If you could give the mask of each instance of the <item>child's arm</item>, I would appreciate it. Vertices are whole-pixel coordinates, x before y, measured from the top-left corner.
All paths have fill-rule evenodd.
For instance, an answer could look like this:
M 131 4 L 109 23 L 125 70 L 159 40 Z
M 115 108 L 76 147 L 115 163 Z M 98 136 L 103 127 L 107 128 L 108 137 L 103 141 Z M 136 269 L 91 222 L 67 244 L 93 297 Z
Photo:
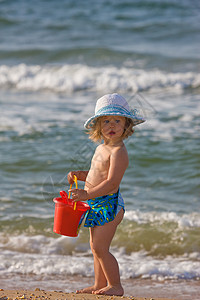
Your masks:
M 88 173 L 88 171 L 72 171 L 68 173 L 67 177 L 69 184 L 73 184 L 74 182 L 74 175 L 76 176 L 78 180 L 83 181 L 85 181 Z
M 128 166 L 128 156 L 126 151 L 120 150 L 110 155 L 110 165 L 108 174 L 107 179 L 106 179 L 96 186 L 88 189 L 89 190 L 75 189 L 71 189 L 72 195 L 72 199 L 75 200 L 79 201 L 80 200 L 84 201 L 105 195 L 109 194 L 110 193 L 118 188 L 122 179 L 126 169 Z

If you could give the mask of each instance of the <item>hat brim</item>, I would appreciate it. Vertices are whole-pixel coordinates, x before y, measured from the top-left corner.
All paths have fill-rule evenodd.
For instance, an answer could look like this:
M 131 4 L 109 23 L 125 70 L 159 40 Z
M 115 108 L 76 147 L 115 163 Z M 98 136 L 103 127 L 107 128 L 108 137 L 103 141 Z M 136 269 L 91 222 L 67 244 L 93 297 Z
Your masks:
M 113 111 L 111 112 L 102 113 L 98 114 L 98 113 L 87 120 L 84 125 L 85 128 L 88 129 L 92 128 L 96 122 L 97 118 L 105 116 L 112 116 L 110 115 L 117 116 L 126 117 L 133 120 L 134 125 L 132 126 L 135 126 L 142 123 L 146 121 L 146 120 L 141 117 L 135 115 L 131 112 L 125 113 L 121 113 L 116 111 L 116 112 Z

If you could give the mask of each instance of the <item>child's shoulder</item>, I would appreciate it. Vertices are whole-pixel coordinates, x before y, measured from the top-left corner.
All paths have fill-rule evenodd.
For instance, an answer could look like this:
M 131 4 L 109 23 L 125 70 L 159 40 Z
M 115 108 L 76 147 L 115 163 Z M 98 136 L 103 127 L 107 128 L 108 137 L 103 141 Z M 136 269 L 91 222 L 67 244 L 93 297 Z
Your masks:
M 106 153 L 111 151 L 103 144 L 101 144 L 97 146 L 95 152 L 97 154 L 102 153 Z
M 124 166 L 128 167 L 129 161 L 128 153 L 126 148 L 124 144 L 123 146 L 120 146 L 114 147 L 111 153 L 111 156 L 109 156 L 118 162 L 118 163 L 123 162 Z
M 111 154 L 119 156 L 124 156 L 124 157 L 128 156 L 128 153 L 126 148 L 124 144 L 123 145 L 117 146 L 110 148 L 110 150 Z
M 96 147 L 96 151 L 100 151 L 104 149 L 104 144 L 101 144 Z
M 125 145 L 123 144 L 124 145 L 118 146 L 113 148 L 113 152 L 116 153 L 126 154 L 127 156 L 128 153 Z

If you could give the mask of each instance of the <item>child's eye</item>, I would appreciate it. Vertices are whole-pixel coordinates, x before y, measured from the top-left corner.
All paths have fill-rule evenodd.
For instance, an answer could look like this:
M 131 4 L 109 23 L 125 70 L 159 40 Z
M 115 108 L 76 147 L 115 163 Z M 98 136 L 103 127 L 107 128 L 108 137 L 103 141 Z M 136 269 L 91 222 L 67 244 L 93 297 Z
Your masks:
M 120 121 L 121 120 L 116 120 L 116 123 L 119 123 Z
M 107 124 L 109 123 L 109 120 L 105 120 L 104 123 Z

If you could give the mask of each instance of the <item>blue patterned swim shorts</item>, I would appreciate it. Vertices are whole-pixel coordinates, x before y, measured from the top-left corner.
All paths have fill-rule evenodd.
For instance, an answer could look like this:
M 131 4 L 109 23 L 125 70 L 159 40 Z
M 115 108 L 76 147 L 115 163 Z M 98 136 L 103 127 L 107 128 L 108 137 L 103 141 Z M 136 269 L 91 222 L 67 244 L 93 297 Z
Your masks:
M 84 227 L 88 227 L 101 226 L 113 220 L 121 208 L 125 209 L 124 208 L 124 204 L 123 199 L 120 192 L 119 191 L 116 193 L 107 195 L 88 200 L 88 204 L 90 207 L 90 209 L 87 214 L 85 222 Z

